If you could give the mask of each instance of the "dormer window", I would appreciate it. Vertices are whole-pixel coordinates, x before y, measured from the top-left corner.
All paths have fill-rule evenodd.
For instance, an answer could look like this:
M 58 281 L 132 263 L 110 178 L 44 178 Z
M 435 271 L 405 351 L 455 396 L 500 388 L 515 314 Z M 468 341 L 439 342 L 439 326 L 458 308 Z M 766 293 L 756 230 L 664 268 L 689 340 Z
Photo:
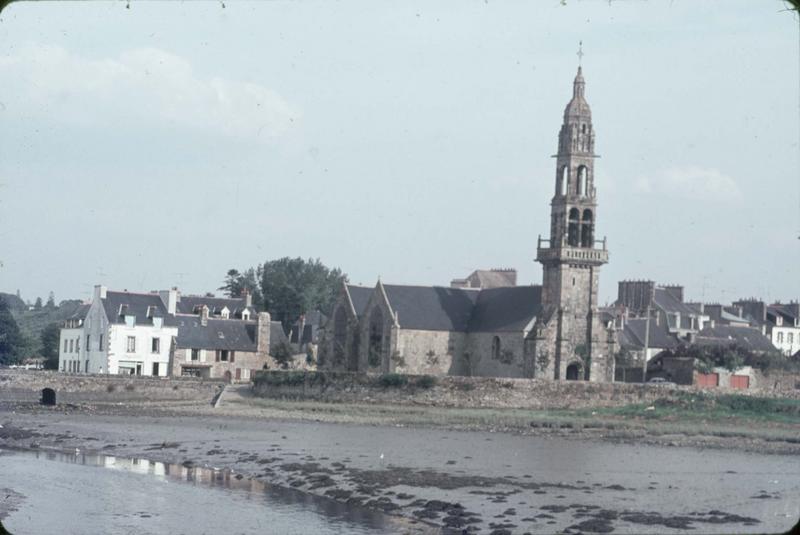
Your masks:
M 130 327 L 134 327 L 135 325 L 135 315 L 131 313 L 127 313 L 124 317 L 126 326 Z
M 229 319 L 230 315 L 230 312 L 228 308 L 224 306 L 220 312 L 220 316 L 224 319 Z
M 242 319 L 245 320 L 249 320 L 250 316 L 250 314 L 248 310 L 244 310 L 242 313 Z
M 161 328 L 163 324 L 163 318 L 159 317 L 153 317 L 153 326 L 156 328 Z

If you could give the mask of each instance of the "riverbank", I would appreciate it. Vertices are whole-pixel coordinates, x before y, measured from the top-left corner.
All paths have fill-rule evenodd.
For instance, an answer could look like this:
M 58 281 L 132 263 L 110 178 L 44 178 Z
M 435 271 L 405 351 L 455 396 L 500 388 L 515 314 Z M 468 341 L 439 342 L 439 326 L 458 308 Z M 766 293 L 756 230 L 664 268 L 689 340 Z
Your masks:
M 0 447 L 103 454 L 175 464 L 189 469 L 204 467 L 227 471 L 234 477 L 249 478 L 392 515 L 409 523 L 398 532 L 436 530 L 459 534 L 465 527 L 481 533 L 568 532 L 583 531 L 633 533 L 689 530 L 737 532 L 781 531 L 789 528 L 800 513 L 800 475 L 795 459 L 776 448 L 773 455 L 749 452 L 750 448 L 719 444 L 715 449 L 659 446 L 651 429 L 641 438 L 624 437 L 618 429 L 566 426 L 568 418 L 596 418 L 602 415 L 550 415 L 537 422 L 560 424 L 531 426 L 528 413 L 515 414 L 402 408 L 329 404 L 312 405 L 250 398 L 231 388 L 216 410 L 205 404 L 78 404 L 49 408 L 23 402 L 0 404 Z M 753 443 L 752 452 L 764 445 Z M 673 440 L 667 434 L 657 440 Z

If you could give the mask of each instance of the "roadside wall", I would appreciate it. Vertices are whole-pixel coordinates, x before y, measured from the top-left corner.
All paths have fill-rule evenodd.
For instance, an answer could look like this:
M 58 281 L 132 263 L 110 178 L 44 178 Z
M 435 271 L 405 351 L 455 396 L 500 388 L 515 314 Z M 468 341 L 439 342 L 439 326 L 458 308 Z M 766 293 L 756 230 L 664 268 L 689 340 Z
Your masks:
M 397 404 L 450 407 L 511 408 L 542 409 L 609 407 L 637 403 L 649 403 L 675 392 L 734 393 L 749 395 L 781 395 L 772 391 L 716 389 L 702 389 L 691 386 L 668 386 L 625 383 L 597 383 L 581 381 L 552 381 L 548 379 L 521 379 L 474 377 L 436 377 L 434 385 L 426 388 L 419 383 L 431 378 L 424 376 L 405 376 L 408 383 L 397 386 L 384 386 L 381 375 L 331 372 L 275 376 L 271 380 L 265 376 L 287 372 L 260 372 L 253 388 L 254 394 L 261 397 L 299 399 L 333 402 Z M 795 390 L 787 396 L 800 398 L 800 390 Z
M 220 381 L 189 378 L 176 378 L 121 375 L 101 375 L 69 374 L 61 372 L 40 370 L 0 369 L 0 401 L 35 401 L 39 399 L 43 388 L 51 388 L 55 390 L 58 402 L 110 402 L 133 401 L 210 401 L 224 383 Z

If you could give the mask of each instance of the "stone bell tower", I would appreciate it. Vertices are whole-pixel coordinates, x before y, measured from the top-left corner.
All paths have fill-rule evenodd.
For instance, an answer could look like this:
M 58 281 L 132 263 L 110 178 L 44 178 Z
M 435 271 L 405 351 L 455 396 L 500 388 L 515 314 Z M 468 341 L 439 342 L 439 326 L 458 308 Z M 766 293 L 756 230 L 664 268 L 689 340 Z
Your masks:
M 538 238 L 537 261 L 543 265 L 542 318 L 537 353 L 547 348 L 550 363 L 545 373 L 556 379 L 583 379 L 595 381 L 613 380 L 613 358 L 608 347 L 609 336 L 597 313 L 599 267 L 608 262 L 605 237 L 602 241 L 595 240 L 595 226 L 597 218 L 597 200 L 594 180 L 595 136 L 589 106 L 585 99 L 585 82 L 580 66 L 573 83 L 573 95 L 565 110 L 563 122 L 559 135 L 554 194 L 551 203 L 551 218 L 549 239 Z M 611 377 L 608 377 L 607 360 L 611 361 Z

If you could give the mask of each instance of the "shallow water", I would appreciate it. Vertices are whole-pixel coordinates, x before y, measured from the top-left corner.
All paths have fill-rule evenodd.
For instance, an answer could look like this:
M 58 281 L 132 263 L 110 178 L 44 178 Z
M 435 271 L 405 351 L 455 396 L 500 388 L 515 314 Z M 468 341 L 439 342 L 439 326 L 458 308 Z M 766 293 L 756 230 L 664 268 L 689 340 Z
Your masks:
M 0 453 L 0 517 L 5 527 L 13 534 L 63 533 L 70 534 L 142 534 L 281 533 L 360 534 L 389 533 L 394 531 L 382 515 L 289 489 L 277 487 L 244 478 L 238 479 L 231 471 L 192 467 L 109 456 L 36 452 L 5 452 Z

